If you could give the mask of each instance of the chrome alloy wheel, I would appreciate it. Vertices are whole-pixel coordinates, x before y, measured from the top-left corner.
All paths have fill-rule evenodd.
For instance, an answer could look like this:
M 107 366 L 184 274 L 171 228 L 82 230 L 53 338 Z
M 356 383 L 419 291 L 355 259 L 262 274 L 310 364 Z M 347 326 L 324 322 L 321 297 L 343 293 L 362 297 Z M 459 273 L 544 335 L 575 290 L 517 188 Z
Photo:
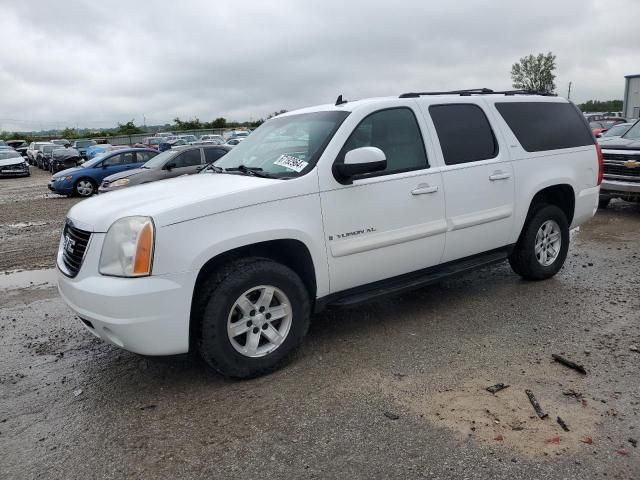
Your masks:
M 256 358 L 270 354 L 284 342 L 290 330 L 292 322 L 292 309 L 288 297 L 277 287 L 262 285 L 246 290 L 235 302 L 228 317 L 227 330 L 229 340 L 236 351 L 247 357 Z
M 535 242 L 535 254 L 538 261 L 542 266 L 550 266 L 557 258 L 560 252 L 562 238 L 560 228 L 557 222 L 553 220 L 546 220 L 540 227 L 536 235 Z
M 77 191 L 79 195 L 84 196 L 89 196 L 93 194 L 93 192 L 94 188 L 92 183 L 88 180 L 80 180 L 77 185 Z

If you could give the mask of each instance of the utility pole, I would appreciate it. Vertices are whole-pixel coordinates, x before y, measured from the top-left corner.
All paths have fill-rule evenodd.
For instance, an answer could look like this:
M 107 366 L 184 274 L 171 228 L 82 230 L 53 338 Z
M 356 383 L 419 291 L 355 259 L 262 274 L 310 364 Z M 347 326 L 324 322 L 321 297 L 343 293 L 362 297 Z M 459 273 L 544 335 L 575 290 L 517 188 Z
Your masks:
M 568 92 L 567 99 L 571 100 L 570 99 L 572 85 L 572 82 L 570 81 L 568 85 Z

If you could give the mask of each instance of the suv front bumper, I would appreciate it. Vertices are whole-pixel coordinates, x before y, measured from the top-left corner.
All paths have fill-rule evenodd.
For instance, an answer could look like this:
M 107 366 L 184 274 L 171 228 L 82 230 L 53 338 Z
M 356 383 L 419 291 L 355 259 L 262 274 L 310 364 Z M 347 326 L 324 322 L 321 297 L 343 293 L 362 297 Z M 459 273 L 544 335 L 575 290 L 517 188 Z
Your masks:
M 189 329 L 192 289 L 188 274 L 178 274 L 132 278 L 127 278 L 104 276 L 98 273 L 98 261 L 104 234 L 93 233 L 77 277 L 71 278 L 63 273 L 62 253 L 58 253 L 58 264 L 57 273 L 59 293 L 69 306 L 83 321 L 84 326 L 94 335 L 112 344 L 135 353 L 146 355 L 171 355 L 189 352 Z

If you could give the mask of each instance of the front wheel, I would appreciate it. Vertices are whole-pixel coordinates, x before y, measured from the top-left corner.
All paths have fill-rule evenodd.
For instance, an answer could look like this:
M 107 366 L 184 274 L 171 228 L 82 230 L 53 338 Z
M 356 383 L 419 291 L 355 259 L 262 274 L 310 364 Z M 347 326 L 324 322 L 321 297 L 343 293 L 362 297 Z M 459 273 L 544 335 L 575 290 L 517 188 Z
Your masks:
M 543 280 L 554 276 L 564 264 L 567 255 L 569 243 L 569 225 L 565 214 L 558 206 L 545 204 L 539 206 L 528 218 L 518 241 L 509 259 L 510 264 L 515 273 L 529 280 Z
M 74 191 L 76 195 L 83 197 L 89 197 L 95 193 L 96 187 L 92 180 L 87 178 L 83 178 L 78 180 L 74 186 Z
M 310 306 L 309 295 L 300 277 L 292 269 L 268 259 L 250 258 L 230 263 L 213 274 L 205 283 L 198 301 L 199 328 L 196 332 L 199 352 L 208 364 L 223 375 L 238 378 L 249 378 L 266 374 L 282 366 L 300 344 L 308 329 L 310 318 Z

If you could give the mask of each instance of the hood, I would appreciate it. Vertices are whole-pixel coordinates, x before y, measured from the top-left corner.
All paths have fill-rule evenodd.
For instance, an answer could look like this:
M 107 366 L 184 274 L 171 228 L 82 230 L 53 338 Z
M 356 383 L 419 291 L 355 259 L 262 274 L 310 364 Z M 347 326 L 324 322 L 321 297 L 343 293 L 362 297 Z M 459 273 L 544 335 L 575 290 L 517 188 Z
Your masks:
M 52 178 L 58 178 L 72 174 L 81 170 L 83 169 L 80 167 L 74 167 L 72 168 L 66 169 L 59 172 L 53 175 L 52 174 Z
M 0 166 L 4 166 L 21 164 L 25 161 L 22 157 L 14 157 L 12 158 L 0 159 Z
M 113 174 L 109 176 L 104 179 L 106 181 L 112 182 L 119 179 L 131 177 L 140 174 L 151 171 L 151 169 L 146 168 L 136 168 L 138 169 L 127 170 L 117 173 Z
M 231 174 L 213 174 L 187 175 L 175 178 L 122 189 L 87 199 L 75 205 L 69 212 L 68 217 L 90 231 L 99 232 L 106 232 L 113 222 L 123 217 L 139 215 L 153 217 L 157 228 L 251 205 L 258 204 L 311 193 L 318 191 L 317 174 L 311 173 L 302 177 L 289 180 L 271 179 Z
M 615 137 L 605 142 L 604 139 L 601 143 L 602 149 L 623 150 L 640 150 L 640 140 L 628 139 L 620 137 Z

